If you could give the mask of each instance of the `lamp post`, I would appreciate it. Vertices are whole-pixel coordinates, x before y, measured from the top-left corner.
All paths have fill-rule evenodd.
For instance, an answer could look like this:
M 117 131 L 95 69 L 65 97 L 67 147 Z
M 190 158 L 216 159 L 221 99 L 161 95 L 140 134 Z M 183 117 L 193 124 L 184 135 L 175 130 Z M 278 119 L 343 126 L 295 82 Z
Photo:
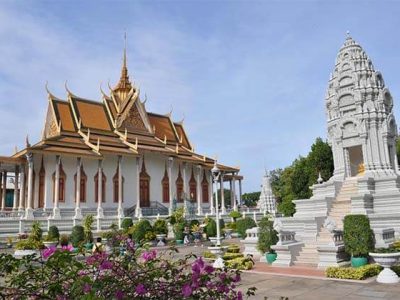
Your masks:
M 214 247 L 209 247 L 209 250 L 213 253 L 217 255 L 217 259 L 215 261 L 213 265 L 214 268 L 224 268 L 224 262 L 222 258 L 223 253 L 226 249 L 226 247 L 221 247 L 220 223 L 219 207 L 218 200 L 218 181 L 220 177 L 221 173 L 218 167 L 217 166 L 217 161 L 214 161 L 214 165 L 211 171 L 214 183 L 215 183 L 215 189 L 216 201 L 215 205 L 216 219 L 216 227 L 217 231 L 216 244 Z

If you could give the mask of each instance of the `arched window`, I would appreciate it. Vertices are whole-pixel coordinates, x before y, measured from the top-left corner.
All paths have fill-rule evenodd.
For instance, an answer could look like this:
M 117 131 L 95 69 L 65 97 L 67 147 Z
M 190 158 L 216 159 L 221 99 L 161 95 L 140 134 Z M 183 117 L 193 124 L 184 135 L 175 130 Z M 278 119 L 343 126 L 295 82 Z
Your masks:
M 118 179 L 119 175 L 119 166 L 117 166 L 116 172 L 113 178 L 113 199 L 114 203 L 118 203 L 119 193 L 119 183 Z M 124 193 L 124 178 L 122 175 L 122 201 L 123 203 Z
M 143 207 L 150 207 L 150 176 L 147 174 L 145 165 L 145 161 L 143 158 L 142 168 L 140 174 L 140 206 Z
M 84 171 L 83 164 L 81 164 L 80 171 L 81 175 L 80 173 L 81 178 L 80 181 L 80 202 L 86 202 L 86 189 L 87 177 L 85 172 Z M 77 175 L 75 172 L 74 179 L 75 188 L 74 193 L 74 198 L 76 202 L 77 179 Z
M 58 201 L 61 202 L 65 202 L 65 194 L 66 178 L 66 174 L 63 169 L 62 163 L 60 160 L 59 171 L 59 180 L 58 187 L 59 197 Z M 53 203 L 55 199 L 55 171 L 52 176 L 53 182 Z
M 103 171 L 102 172 L 102 201 L 104 204 L 106 197 L 106 177 Z M 98 186 L 99 182 L 98 177 L 99 172 L 97 172 L 94 178 L 95 186 L 95 201 L 97 204 L 98 200 Z
M 162 187 L 163 203 L 168 203 L 169 201 L 169 179 L 166 165 L 165 168 L 164 176 L 161 183 L 162 183 Z
M 183 179 L 181 174 L 180 165 L 179 167 L 178 176 L 176 182 L 176 188 L 177 202 L 183 202 Z
M 196 180 L 194 176 L 194 172 L 192 167 L 191 177 L 189 182 L 189 186 L 190 200 L 192 201 L 196 200 L 197 196 L 197 184 Z
M 204 169 L 202 184 L 202 202 L 204 203 L 208 203 L 209 201 L 209 184 L 206 177 L 206 172 Z
M 39 173 L 39 185 L 38 206 L 39 208 L 43 208 L 44 206 L 44 201 L 45 183 L 45 171 L 43 159 L 43 155 L 42 157 L 41 166 Z

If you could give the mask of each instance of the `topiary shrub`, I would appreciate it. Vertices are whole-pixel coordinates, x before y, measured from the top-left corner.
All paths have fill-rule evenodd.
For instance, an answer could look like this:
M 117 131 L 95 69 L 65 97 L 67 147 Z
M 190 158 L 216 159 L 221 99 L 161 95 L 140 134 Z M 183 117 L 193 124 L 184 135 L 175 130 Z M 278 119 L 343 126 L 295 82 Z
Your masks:
M 128 217 L 126 218 L 124 218 L 121 223 L 121 228 L 126 231 L 129 230 L 127 229 L 133 225 L 133 221 L 132 218 Z
M 373 232 L 370 227 L 369 219 L 364 215 L 347 215 L 344 219 L 344 237 L 345 251 L 354 257 L 364 257 L 368 256 L 368 253 L 373 250 L 374 246 L 374 237 Z
M 86 215 L 83 220 L 84 234 L 84 238 L 86 243 L 91 243 L 93 239 L 92 228 L 92 226 L 94 222 L 94 216 L 90 214 L 88 215 Z
M 236 223 L 237 231 L 243 239 L 246 235 L 246 230 L 257 226 L 255 220 L 249 217 L 245 217 L 247 218 L 239 219 Z
M 274 252 L 271 248 L 271 246 L 276 244 L 279 241 L 278 234 L 274 229 L 273 226 L 273 222 L 266 217 L 263 217 L 259 223 L 258 226 L 259 227 L 258 238 L 257 249 L 263 253 L 274 253 Z
M 74 248 L 75 247 L 79 247 L 84 241 L 85 240 L 84 227 L 80 225 L 77 225 L 72 228 L 72 232 L 70 236 L 70 240 Z
M 207 224 L 204 229 L 205 232 L 208 238 L 211 237 L 215 237 L 217 234 L 216 223 L 214 219 L 208 218 L 206 222 L 207 222 Z
M 161 219 L 157 219 L 159 220 L 156 220 L 153 226 L 153 229 L 156 234 L 167 234 L 168 232 L 168 227 L 166 221 Z
M 235 211 L 231 211 L 229 215 L 234 221 L 235 223 L 237 219 L 242 217 L 242 215 L 239 211 L 233 210 Z
M 52 240 L 56 240 L 58 241 L 60 237 L 60 234 L 57 226 L 53 225 L 49 227 L 48 236 L 48 238 Z
M 31 240 L 36 241 L 40 241 L 42 239 L 43 231 L 40 226 L 40 223 L 37 221 L 36 221 L 32 223 L 31 231 L 29 237 Z
M 178 240 L 183 240 L 184 238 L 184 232 L 183 234 L 185 227 L 186 223 L 176 223 L 174 226 L 174 231 L 175 239 Z
M 140 220 L 139 222 L 134 225 L 134 229 L 132 233 L 133 237 L 133 238 L 136 242 L 140 242 L 143 241 L 147 232 L 152 232 L 153 230 L 153 229 L 150 222 L 149 221 L 144 219 L 145 220 Z

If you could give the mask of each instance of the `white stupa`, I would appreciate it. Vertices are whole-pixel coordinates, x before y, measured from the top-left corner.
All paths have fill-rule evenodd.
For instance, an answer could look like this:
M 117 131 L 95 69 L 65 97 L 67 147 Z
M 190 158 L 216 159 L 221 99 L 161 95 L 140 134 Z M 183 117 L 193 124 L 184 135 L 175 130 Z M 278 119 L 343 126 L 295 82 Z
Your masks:
M 270 177 L 267 171 L 266 171 L 264 176 L 263 177 L 261 194 L 260 195 L 257 206 L 262 212 L 267 212 L 273 215 L 277 214 L 276 213 L 276 201 L 272 191 Z

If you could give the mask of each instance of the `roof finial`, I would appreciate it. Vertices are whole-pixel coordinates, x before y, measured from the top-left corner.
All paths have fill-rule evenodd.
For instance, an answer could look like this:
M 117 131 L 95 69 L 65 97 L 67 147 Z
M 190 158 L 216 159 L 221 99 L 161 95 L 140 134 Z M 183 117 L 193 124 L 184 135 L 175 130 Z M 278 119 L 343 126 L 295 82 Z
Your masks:
M 126 59 L 127 42 L 127 34 L 125 29 L 124 38 L 124 49 L 123 64 L 123 68 L 127 68 Z
M 119 81 L 117 85 L 114 90 L 119 90 L 123 91 L 128 92 L 130 91 L 132 87 L 131 83 L 129 79 L 127 65 L 127 57 L 126 53 L 127 49 L 127 35 L 125 30 L 124 37 L 124 44 L 123 59 L 123 63 L 121 71 L 121 76 Z
M 350 31 L 348 30 L 346 31 L 347 37 L 350 37 Z

